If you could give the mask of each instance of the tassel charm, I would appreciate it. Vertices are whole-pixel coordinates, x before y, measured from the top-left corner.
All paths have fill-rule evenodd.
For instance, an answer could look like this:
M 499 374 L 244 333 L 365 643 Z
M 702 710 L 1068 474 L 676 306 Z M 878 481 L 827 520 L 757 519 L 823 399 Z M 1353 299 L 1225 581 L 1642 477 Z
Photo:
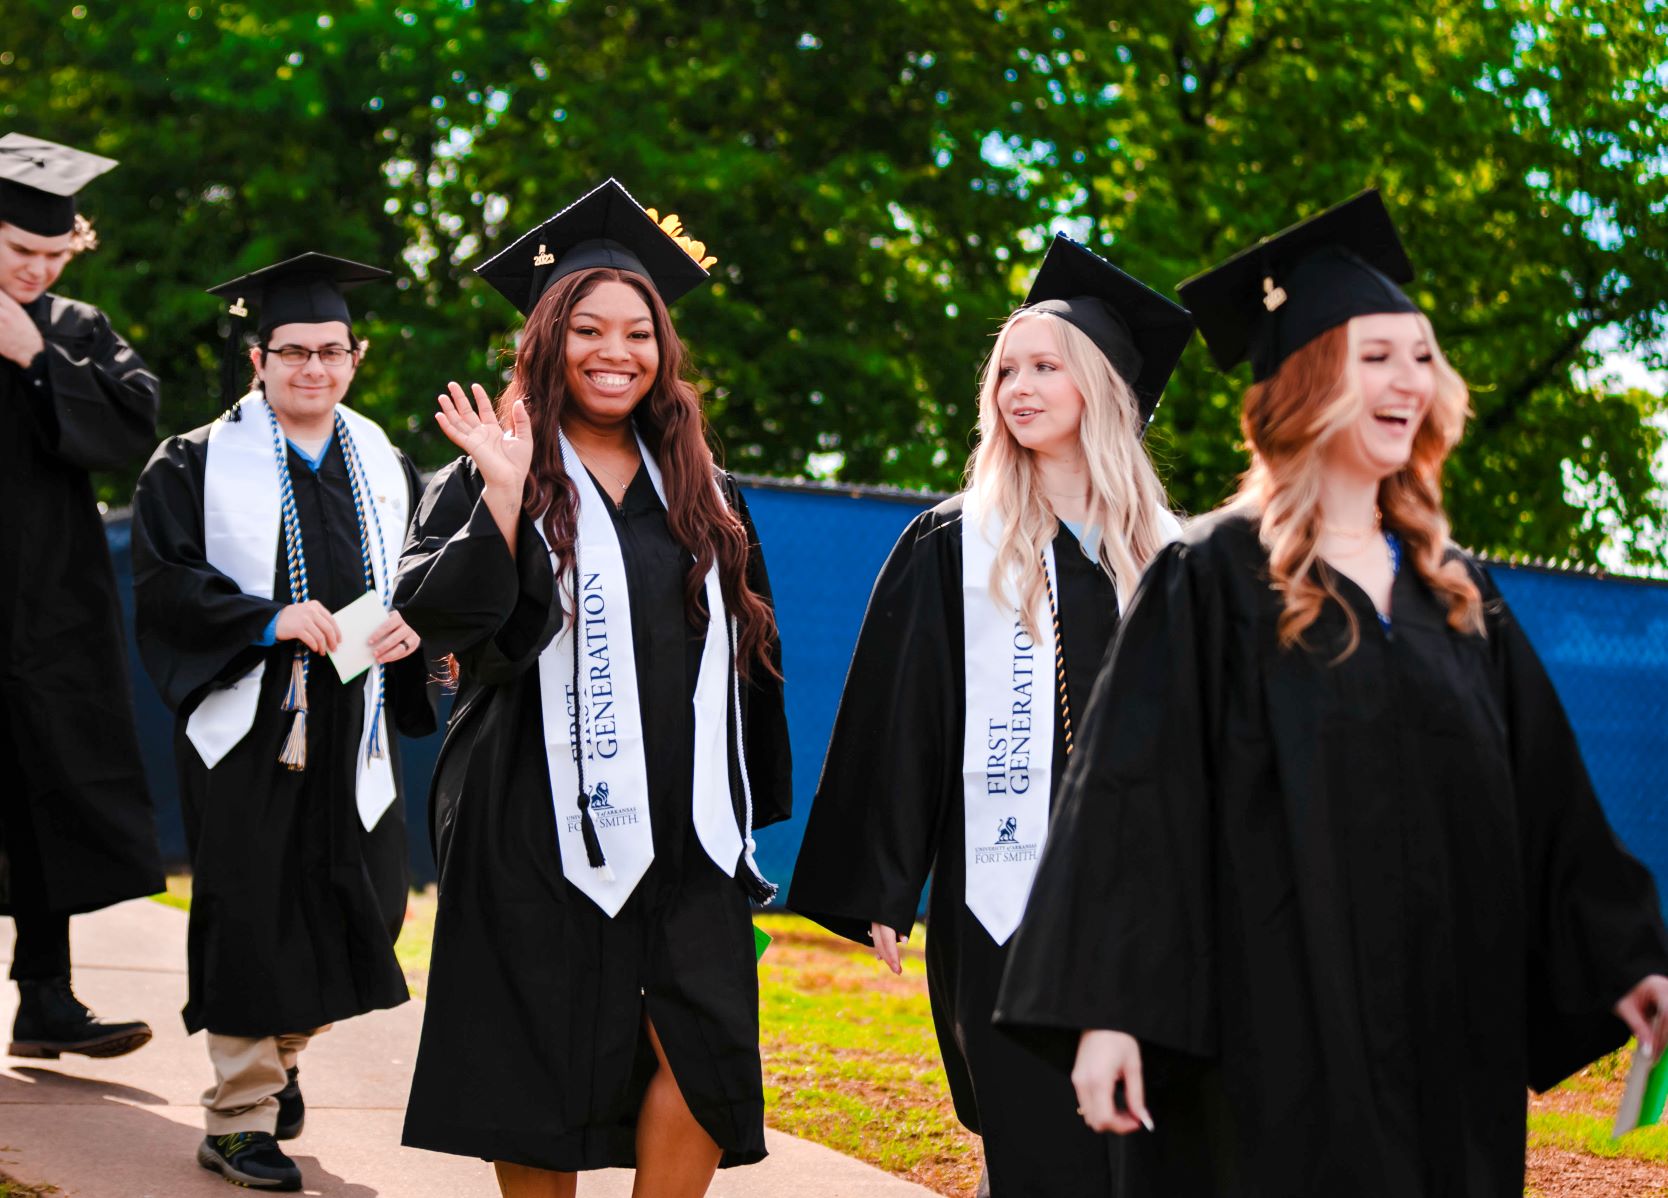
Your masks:
M 280 763 L 292 771 L 301 771 L 306 768 L 307 748 L 307 713 L 304 707 L 295 711 L 295 718 L 290 732 L 282 748 L 279 758 Z
M 282 710 L 301 712 L 308 710 L 306 693 L 307 673 L 306 664 L 302 653 L 298 652 L 293 658 L 290 681 L 283 701 Z

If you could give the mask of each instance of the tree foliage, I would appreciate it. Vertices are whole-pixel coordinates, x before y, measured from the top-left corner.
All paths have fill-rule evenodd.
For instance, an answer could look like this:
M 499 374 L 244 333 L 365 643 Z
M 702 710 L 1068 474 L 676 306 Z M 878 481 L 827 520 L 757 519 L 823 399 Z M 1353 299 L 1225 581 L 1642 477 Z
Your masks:
M 1421 273 L 1413 290 L 1471 388 L 1476 420 L 1450 466 L 1450 508 L 1460 540 L 1499 551 L 1591 561 L 1617 530 L 1634 562 L 1668 562 L 1652 459 L 1662 446 L 1663 397 L 1592 381 L 1601 344 L 1660 366 L 1668 302 L 1668 12 L 1662 0 L 1540 0 L 1112 2 L 949 0 L 642 0 L 448 0 L 135 4 L 13 0 L 0 34 L 0 112 L 6 125 L 107 153 L 124 165 L 85 196 L 106 247 L 72 267 L 64 288 L 108 308 L 164 378 L 166 427 L 185 429 L 210 417 L 219 311 L 202 287 L 310 248 L 398 266 L 399 284 L 357 293 L 373 345 L 354 400 L 427 466 L 449 456 L 427 415 L 444 381 L 498 373 L 518 319 L 469 268 L 603 177 L 615 174 L 645 203 L 676 212 L 719 259 L 715 283 L 677 309 L 731 468 L 791 476 L 835 462 L 840 479 L 950 488 L 960 475 L 975 418 L 975 377 L 993 328 L 1022 295 L 1047 232 L 1071 231 L 1160 289 L 1364 185 L 1383 187 Z M 1178 504 L 1199 511 L 1228 494 L 1243 463 L 1236 404 L 1247 377 L 1221 377 L 1196 345 L 1163 403 L 1150 440 Z

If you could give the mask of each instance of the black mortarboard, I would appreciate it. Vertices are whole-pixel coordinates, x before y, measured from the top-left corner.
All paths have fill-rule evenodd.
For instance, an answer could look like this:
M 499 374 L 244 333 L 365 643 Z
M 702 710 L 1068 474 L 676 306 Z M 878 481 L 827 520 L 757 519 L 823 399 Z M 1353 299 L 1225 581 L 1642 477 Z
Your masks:
M 352 319 L 344 292 L 361 284 L 389 277 L 390 272 L 373 266 L 320 253 L 310 252 L 252 272 L 208 289 L 209 293 L 229 300 L 230 326 L 222 362 L 222 399 L 229 404 L 235 399 L 235 378 L 244 320 L 252 307 L 258 309 L 257 329 L 262 338 L 282 324 L 343 322 L 351 329 Z
M 1284 230 L 1179 285 L 1179 291 L 1218 365 L 1226 370 L 1249 358 L 1257 381 L 1271 377 L 1286 358 L 1324 332 L 1360 315 L 1420 311 L 1397 286 L 1413 279 L 1413 269 L 1378 191 L 1371 189 Z
M 73 231 L 76 213 L 75 194 L 94 179 L 117 166 L 116 160 L 13 132 L 0 137 L 0 220 L 41 236 L 56 236 Z
M 1055 235 L 1026 299 L 1026 306 L 1055 313 L 1071 323 L 1091 339 L 1136 394 L 1144 428 L 1194 331 L 1193 319 L 1186 310 L 1063 234 Z
M 645 210 L 615 179 L 609 179 L 511 244 L 475 270 L 527 316 L 548 288 L 558 279 L 587 268 L 606 267 L 632 271 L 647 278 L 668 306 L 707 279 L 713 259 L 705 257 L 705 245 L 685 238 L 675 216 L 661 218 L 653 209 Z

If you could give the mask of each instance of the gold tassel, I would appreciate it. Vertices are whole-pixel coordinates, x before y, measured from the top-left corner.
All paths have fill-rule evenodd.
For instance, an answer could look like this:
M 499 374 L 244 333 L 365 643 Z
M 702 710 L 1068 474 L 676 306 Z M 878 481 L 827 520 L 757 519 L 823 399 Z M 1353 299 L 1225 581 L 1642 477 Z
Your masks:
M 284 744 L 279 757 L 279 762 L 294 772 L 305 770 L 307 753 L 306 738 L 306 708 L 296 710 L 291 730 Z

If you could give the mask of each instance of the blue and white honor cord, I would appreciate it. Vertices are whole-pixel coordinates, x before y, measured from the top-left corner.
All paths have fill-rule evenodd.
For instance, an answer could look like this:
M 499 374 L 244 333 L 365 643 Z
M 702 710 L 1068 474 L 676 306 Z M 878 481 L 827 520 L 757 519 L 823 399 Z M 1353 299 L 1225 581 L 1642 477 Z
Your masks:
M 389 596 L 377 586 L 365 516 L 368 506 L 374 527 L 383 579 L 388 577 L 384 538 L 375 504 L 367 502 L 371 489 L 356 445 L 339 410 L 335 413 L 334 428 L 346 461 L 354 505 L 367 590 L 377 590 L 387 608 Z M 267 407 L 280 486 L 281 511 L 291 603 L 307 603 L 310 598 L 304 548 L 284 441 L 276 416 L 269 403 Z M 306 768 L 307 728 L 307 689 L 311 655 L 304 643 L 297 643 L 292 661 L 291 675 L 281 709 L 296 715 L 279 755 L 279 763 L 296 772 Z M 385 751 L 380 731 L 384 697 L 384 678 L 381 666 L 373 666 L 377 671 L 377 687 L 367 756 L 382 757 Z

